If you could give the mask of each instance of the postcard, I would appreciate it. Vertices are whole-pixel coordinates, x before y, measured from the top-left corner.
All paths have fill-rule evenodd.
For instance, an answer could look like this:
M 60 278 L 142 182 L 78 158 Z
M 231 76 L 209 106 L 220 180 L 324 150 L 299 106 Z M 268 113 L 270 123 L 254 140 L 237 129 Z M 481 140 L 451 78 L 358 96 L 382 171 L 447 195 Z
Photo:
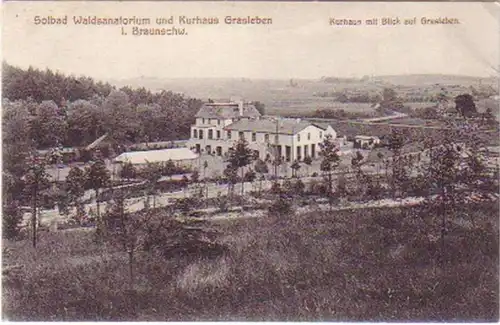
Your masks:
M 474 2 L 283 2 L 9 1 L 2 3 L 2 318 L 9 321 L 294 321 L 361 322 L 497 322 L 499 317 L 499 64 L 499 3 Z

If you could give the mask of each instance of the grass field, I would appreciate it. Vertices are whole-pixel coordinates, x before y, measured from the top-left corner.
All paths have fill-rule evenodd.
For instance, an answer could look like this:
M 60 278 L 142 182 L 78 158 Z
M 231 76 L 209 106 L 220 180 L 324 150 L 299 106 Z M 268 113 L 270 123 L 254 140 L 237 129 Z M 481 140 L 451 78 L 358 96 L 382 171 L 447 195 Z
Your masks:
M 72 232 L 42 233 L 39 248 L 35 251 L 25 242 L 4 242 L 3 266 L 21 264 L 25 267 L 18 275 L 3 276 L 3 313 L 6 320 L 73 320 L 192 321 L 205 320 L 258 321 L 262 320 L 303 321 L 498 321 L 498 201 L 490 205 L 464 206 L 460 213 L 450 216 L 443 248 L 439 239 L 439 217 L 422 208 L 391 208 L 329 212 L 312 211 L 302 214 L 271 215 L 262 220 L 221 221 L 214 225 L 221 233 L 217 241 L 228 246 L 228 252 L 214 259 L 197 255 L 169 259 L 147 253 L 137 256 L 135 265 L 136 289 L 128 292 L 126 258 L 113 248 L 94 243 L 92 233 Z

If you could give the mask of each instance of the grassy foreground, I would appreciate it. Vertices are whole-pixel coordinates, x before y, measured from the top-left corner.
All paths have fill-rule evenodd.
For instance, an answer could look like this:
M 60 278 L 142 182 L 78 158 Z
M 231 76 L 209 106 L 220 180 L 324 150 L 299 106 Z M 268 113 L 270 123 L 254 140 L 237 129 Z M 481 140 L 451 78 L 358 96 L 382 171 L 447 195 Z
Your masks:
M 228 245 L 229 250 L 221 256 L 214 258 L 195 256 L 168 259 L 148 253 L 139 254 L 135 265 L 136 282 L 135 291 L 128 290 L 128 271 L 126 257 L 113 248 L 94 243 L 92 232 L 42 233 L 39 247 L 35 252 L 27 242 L 4 242 L 3 267 L 19 264 L 25 266 L 19 271 L 3 276 L 3 318 L 9 320 L 110 320 L 159 321 L 184 320 L 381 321 L 498 321 L 498 201 L 489 205 L 463 207 L 463 215 L 451 217 L 443 249 L 440 239 L 439 219 L 421 207 L 400 209 L 392 208 L 329 212 L 312 211 L 304 215 L 272 216 L 268 218 L 220 222 L 216 226 L 223 235 L 217 240 Z

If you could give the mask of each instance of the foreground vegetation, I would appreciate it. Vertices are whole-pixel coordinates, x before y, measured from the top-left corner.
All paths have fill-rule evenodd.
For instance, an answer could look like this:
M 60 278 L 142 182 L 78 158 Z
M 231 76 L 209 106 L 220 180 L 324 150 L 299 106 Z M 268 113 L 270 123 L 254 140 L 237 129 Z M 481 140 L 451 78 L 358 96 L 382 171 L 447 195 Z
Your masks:
M 226 248 L 213 255 L 199 250 L 173 256 L 154 250 L 138 252 L 134 266 L 135 285 L 130 288 L 126 254 L 119 247 L 108 242 L 97 244 L 93 232 L 62 232 L 42 234 L 36 251 L 26 242 L 4 242 L 4 269 L 18 264 L 24 267 L 3 277 L 3 303 L 4 317 L 10 320 L 135 320 L 139 321 L 192 320 L 244 320 L 427 321 L 494 321 L 498 319 L 498 203 L 466 206 L 461 212 L 451 216 L 444 242 L 439 241 L 439 217 L 423 206 L 408 208 L 390 208 L 330 212 L 312 211 L 295 216 L 284 198 L 278 210 L 271 208 L 266 218 L 234 221 L 219 221 L 203 227 L 216 229 L 219 234 L 214 242 Z M 178 241 L 188 235 L 173 232 L 167 237 Z

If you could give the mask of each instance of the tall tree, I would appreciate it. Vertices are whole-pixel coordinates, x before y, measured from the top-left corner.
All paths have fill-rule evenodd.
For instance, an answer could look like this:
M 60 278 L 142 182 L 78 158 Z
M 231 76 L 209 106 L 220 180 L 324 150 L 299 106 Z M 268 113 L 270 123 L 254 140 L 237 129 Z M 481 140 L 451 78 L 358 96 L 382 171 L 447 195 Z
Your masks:
M 156 206 L 156 199 L 157 183 L 161 177 L 162 173 L 162 167 L 159 163 L 155 163 L 147 162 L 146 166 L 141 170 L 141 176 L 146 182 L 147 199 L 149 200 L 149 195 L 153 195 L 153 208 L 157 207 Z
M 252 162 L 254 156 L 252 150 L 249 148 L 248 143 L 244 138 L 241 138 L 232 148 L 229 152 L 228 162 L 233 168 L 241 170 L 241 184 L 242 182 L 241 195 L 245 194 L 244 193 L 244 168 Z
M 66 128 L 67 126 L 64 117 L 61 113 L 58 106 L 52 101 L 43 101 L 38 107 L 34 116 L 30 120 L 30 136 L 36 143 L 38 148 L 47 148 L 56 146 L 63 141 L 66 133 Z
M 122 178 L 124 178 L 128 180 L 132 178 L 135 178 L 137 174 L 137 171 L 133 164 L 130 162 L 125 162 L 121 167 L 120 171 L 119 171 L 121 179 Z
M 397 196 L 398 191 L 402 190 L 404 186 L 408 180 L 409 176 L 409 165 L 407 165 L 402 157 L 402 151 L 404 147 L 409 141 L 409 137 L 406 132 L 399 129 L 392 129 L 391 133 L 388 137 L 387 141 L 387 145 L 392 154 L 391 167 L 391 174 L 390 179 L 387 180 L 390 185 L 392 189 L 393 197 Z M 387 170 L 385 175 L 388 175 Z
M 340 158 L 338 152 L 339 150 L 333 139 L 332 135 L 328 134 L 325 137 L 322 143 L 319 144 L 321 150 L 320 153 L 322 157 L 321 165 L 319 169 L 327 175 L 328 183 L 328 194 L 329 198 L 332 194 L 333 186 L 333 182 L 332 175 L 334 170 L 338 167 L 340 162 Z
M 300 168 L 301 168 L 300 162 L 297 160 L 296 160 L 291 164 L 290 168 L 292 169 L 292 176 L 293 178 L 297 177 L 297 173 Z
M 228 195 L 231 200 L 234 190 L 234 186 L 237 182 L 238 176 L 238 169 L 234 166 L 232 164 L 228 164 L 224 170 L 223 173 L 224 177 L 227 179 L 228 183 Z
M 100 196 L 99 198 L 100 189 L 105 187 L 109 185 L 110 179 L 110 173 L 102 159 L 97 159 L 85 168 L 85 174 L 88 187 L 94 189 L 96 198 L 97 218 L 97 231 L 99 236 L 103 234 L 103 231 L 105 231 L 103 221 L 101 217 L 100 208 Z
M 305 159 L 303 161 L 304 163 L 307 167 L 307 176 L 309 176 L 309 171 L 310 167 L 312 164 L 312 159 L 308 154 L 307 156 L 303 158 Z
M 73 205 L 77 208 L 77 213 L 80 208 L 80 198 L 85 194 L 86 177 L 85 172 L 81 169 L 76 166 L 71 168 L 66 179 L 66 188 L 69 195 L 69 198 Z
M 26 186 L 27 194 L 31 197 L 32 205 L 32 216 L 31 220 L 32 232 L 32 244 L 34 248 L 36 248 L 37 242 L 37 219 L 38 203 L 41 190 L 47 187 L 49 180 L 48 175 L 46 171 L 46 163 L 44 159 L 36 154 L 33 154 L 29 162 L 29 166 L 24 178 Z
M 260 178 L 259 176 L 260 182 L 259 194 L 261 193 L 262 189 L 262 179 L 264 178 L 264 174 L 267 174 L 269 171 L 268 166 L 264 160 L 258 159 L 256 162 L 254 167 L 256 172 L 260 174 L 261 176 Z

